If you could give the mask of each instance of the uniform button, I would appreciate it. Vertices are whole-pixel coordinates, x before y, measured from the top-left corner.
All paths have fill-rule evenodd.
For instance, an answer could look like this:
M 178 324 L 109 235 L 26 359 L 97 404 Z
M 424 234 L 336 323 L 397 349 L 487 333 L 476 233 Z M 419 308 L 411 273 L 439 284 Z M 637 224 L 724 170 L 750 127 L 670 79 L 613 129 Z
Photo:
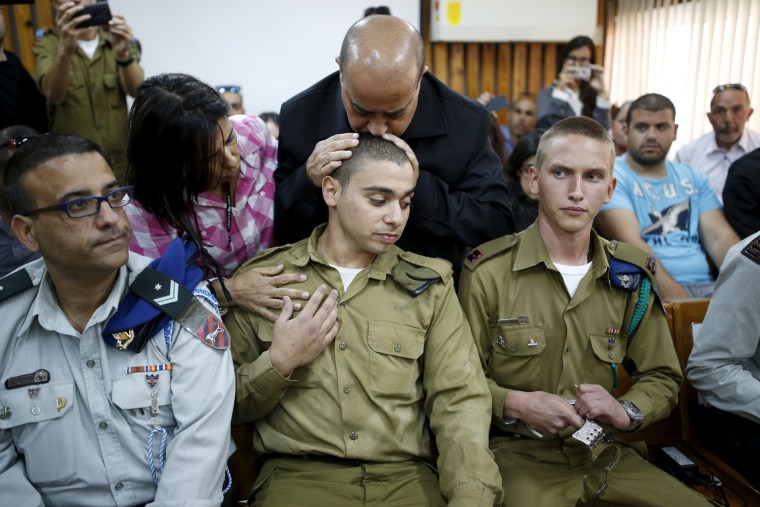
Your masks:
M 120 491 L 124 486 L 122 482 L 118 482 L 114 487 L 117 491 Z
M 339 345 L 339 349 L 342 351 L 346 350 L 347 346 L 348 345 L 344 342 L 340 342 Z
M 89 360 L 86 362 L 86 366 L 89 368 L 93 368 L 95 365 L 95 361 L 93 360 Z
M 358 433 L 354 432 L 351 432 L 349 436 L 351 440 L 355 440 L 358 439 Z
M 560 387 L 559 393 L 562 394 L 565 392 L 565 388 L 563 386 L 561 389 Z
M 34 415 L 38 415 L 40 412 L 41 411 L 39 407 L 38 406 L 35 406 L 31 409 L 31 413 Z
M 513 353 L 518 351 L 518 346 L 516 344 L 512 344 L 510 348 L 510 351 L 513 352 Z
M 401 351 L 401 347 L 400 344 L 396 343 L 395 345 L 394 343 L 394 350 L 395 352 L 399 352 Z
M 99 428 L 102 430 L 106 430 L 108 427 L 108 423 L 104 421 L 99 423 Z
M 611 352 L 608 354 L 608 358 L 611 359 L 615 359 L 615 354 Z
M 350 394 L 351 390 L 351 388 L 347 386 L 343 388 L 343 390 L 345 394 Z
M 566 352 L 570 352 L 571 351 L 571 347 L 569 346 L 567 346 L 565 350 Z

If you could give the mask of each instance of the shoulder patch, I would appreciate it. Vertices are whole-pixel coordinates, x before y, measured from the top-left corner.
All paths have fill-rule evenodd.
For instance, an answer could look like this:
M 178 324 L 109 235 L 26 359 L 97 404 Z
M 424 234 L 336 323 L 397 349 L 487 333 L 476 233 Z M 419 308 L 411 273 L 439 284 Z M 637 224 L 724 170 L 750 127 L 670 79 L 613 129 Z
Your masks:
M 757 264 L 760 264 L 760 236 L 757 236 L 754 240 L 748 244 L 742 251 L 742 254 Z
M 403 252 L 399 261 L 392 269 L 391 274 L 395 282 L 399 284 L 413 296 L 415 297 L 419 295 L 436 283 L 452 277 L 452 267 L 448 262 L 442 259 L 430 258 L 409 252 Z
M 656 294 L 659 300 L 659 287 L 656 280 L 656 260 L 645 251 L 628 244 L 616 241 L 609 241 L 605 246 L 606 250 L 609 255 L 610 271 L 609 276 L 609 283 L 625 290 L 633 291 L 637 289 L 641 281 L 640 277 L 645 276 L 650 280 L 652 291 Z M 638 271 L 639 275 L 639 280 L 634 280 L 635 276 L 631 276 L 632 271 Z M 634 282 L 636 286 L 632 287 Z
M 20 269 L 0 278 L 0 302 L 34 286 L 34 282 L 29 272 L 25 269 Z
M 487 242 L 473 249 L 466 257 L 463 263 L 464 267 L 473 272 L 479 264 L 496 254 L 511 249 L 517 242 L 517 234 L 510 234 Z

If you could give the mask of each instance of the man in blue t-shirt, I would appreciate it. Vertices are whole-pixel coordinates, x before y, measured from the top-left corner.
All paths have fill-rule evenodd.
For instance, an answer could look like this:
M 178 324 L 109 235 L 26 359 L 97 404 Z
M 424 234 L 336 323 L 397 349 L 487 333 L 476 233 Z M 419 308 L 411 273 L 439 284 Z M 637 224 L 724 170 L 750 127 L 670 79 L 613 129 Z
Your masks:
M 604 206 L 596 221 L 597 228 L 604 236 L 633 244 L 652 253 L 659 260 L 657 275 L 662 298 L 666 300 L 711 296 L 714 282 L 706 254 L 720 267 L 727 250 L 740 239 L 726 220 L 720 203 L 705 176 L 688 165 L 667 161 L 666 156 L 676 136 L 675 107 L 668 98 L 658 94 L 646 94 L 632 103 L 627 114 L 628 134 L 628 152 L 616 159 L 614 172 L 617 178 L 617 187 L 610 202 Z

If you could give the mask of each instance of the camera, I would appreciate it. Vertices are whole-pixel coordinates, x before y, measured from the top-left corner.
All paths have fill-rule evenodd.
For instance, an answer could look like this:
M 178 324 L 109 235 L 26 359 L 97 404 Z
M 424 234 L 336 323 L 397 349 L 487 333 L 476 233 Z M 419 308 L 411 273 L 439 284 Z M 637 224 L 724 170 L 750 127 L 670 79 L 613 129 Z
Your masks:
M 86 5 L 84 7 L 76 16 L 77 17 L 87 14 L 91 14 L 91 18 L 83 21 L 76 26 L 76 28 L 83 28 L 108 24 L 107 23 L 113 18 L 107 1 L 99 1 L 92 4 Z
M 588 80 L 592 77 L 592 68 L 589 66 L 580 66 L 578 67 L 574 67 L 571 71 L 572 75 L 577 79 Z

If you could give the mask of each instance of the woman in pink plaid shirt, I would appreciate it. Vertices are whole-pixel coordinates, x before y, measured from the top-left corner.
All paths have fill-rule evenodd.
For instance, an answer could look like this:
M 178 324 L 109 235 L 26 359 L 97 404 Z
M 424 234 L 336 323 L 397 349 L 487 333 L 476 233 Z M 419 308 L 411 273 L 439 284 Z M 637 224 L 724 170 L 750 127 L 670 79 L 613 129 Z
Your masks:
M 281 307 L 283 295 L 298 299 L 308 298 L 308 294 L 285 287 L 290 283 L 303 280 L 301 274 L 282 274 L 282 265 L 233 275 L 238 266 L 261 250 L 273 246 L 273 224 L 274 172 L 277 166 L 277 141 L 272 137 L 263 121 L 254 116 L 236 116 L 228 118 L 228 104 L 213 88 L 191 76 L 182 74 L 163 74 L 149 78 L 141 85 L 129 116 L 128 169 L 127 179 L 134 188 L 135 202 L 125 208 L 133 231 L 130 250 L 152 258 L 159 257 L 176 236 L 189 236 L 205 247 L 206 253 L 197 261 L 210 277 L 209 287 L 217 297 L 220 307 L 240 306 L 273 320 L 277 317 L 271 310 Z

